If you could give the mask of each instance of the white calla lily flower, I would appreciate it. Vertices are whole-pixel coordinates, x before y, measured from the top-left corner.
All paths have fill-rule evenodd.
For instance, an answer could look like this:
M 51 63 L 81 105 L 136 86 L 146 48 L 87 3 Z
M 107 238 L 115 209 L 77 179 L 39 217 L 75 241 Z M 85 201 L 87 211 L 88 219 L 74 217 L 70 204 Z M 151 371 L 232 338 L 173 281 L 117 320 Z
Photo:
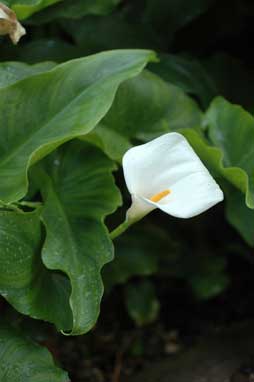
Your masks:
M 147 143 L 132 148 L 127 151 L 123 158 L 123 169 L 127 187 L 132 197 L 132 204 L 127 213 L 126 221 L 119 228 L 112 232 L 111 237 L 116 237 L 129 226 L 143 217 L 153 210 L 157 208 L 170 215 L 180 218 L 191 218 L 207 210 L 224 199 L 222 191 L 211 175 L 187 141 L 181 134 L 175 132 L 166 134 Z

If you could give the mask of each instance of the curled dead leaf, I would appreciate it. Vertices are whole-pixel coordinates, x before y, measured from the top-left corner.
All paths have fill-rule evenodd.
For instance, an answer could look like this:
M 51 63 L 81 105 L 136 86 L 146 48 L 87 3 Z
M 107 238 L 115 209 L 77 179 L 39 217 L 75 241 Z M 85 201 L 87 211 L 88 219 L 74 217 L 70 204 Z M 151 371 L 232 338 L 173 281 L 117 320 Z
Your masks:
M 20 39 L 26 32 L 24 28 L 18 21 L 15 12 L 2 3 L 0 3 L 0 35 L 9 35 L 10 38 L 14 44 L 17 44 Z

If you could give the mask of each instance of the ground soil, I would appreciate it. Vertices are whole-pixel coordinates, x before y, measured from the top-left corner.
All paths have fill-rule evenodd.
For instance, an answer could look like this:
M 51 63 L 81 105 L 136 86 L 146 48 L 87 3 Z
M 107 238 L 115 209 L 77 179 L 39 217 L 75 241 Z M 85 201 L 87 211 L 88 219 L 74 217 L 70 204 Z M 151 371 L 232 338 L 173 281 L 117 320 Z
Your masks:
M 73 338 L 54 337 L 52 347 L 56 349 L 57 357 L 61 365 L 69 371 L 72 382 L 205 382 L 249 382 L 254 381 L 252 343 L 254 344 L 254 313 L 252 308 L 254 296 L 254 267 L 250 259 L 236 258 L 229 263 L 229 272 L 231 276 L 231 284 L 219 297 L 205 301 L 198 301 L 191 294 L 189 288 L 179 281 L 171 282 L 170 287 L 165 280 L 160 280 L 160 299 L 162 304 L 160 317 L 154 324 L 138 329 L 127 316 L 123 305 L 121 287 L 116 287 L 113 293 L 103 301 L 101 316 L 95 329 L 87 335 Z

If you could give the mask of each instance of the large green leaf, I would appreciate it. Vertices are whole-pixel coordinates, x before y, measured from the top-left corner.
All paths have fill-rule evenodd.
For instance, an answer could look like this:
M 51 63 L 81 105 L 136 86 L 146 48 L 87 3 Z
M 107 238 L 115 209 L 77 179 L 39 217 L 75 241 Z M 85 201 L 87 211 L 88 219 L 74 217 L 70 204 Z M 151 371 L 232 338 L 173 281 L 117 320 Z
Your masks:
M 182 132 L 189 141 L 196 152 L 211 172 L 218 177 L 222 177 L 228 181 L 232 186 L 225 187 L 226 209 L 226 214 L 229 221 L 239 232 L 246 241 L 252 246 L 254 245 L 254 213 L 250 208 L 254 207 L 253 201 L 254 196 L 253 192 L 254 182 L 253 176 L 254 170 L 254 156 L 252 148 L 252 144 L 254 137 L 254 120 L 252 116 L 239 106 L 233 105 L 221 98 L 217 98 L 212 104 L 206 115 L 205 122 L 207 124 L 209 136 L 211 141 L 216 147 L 212 146 L 193 130 L 188 129 Z
M 254 135 L 254 118 L 240 106 L 234 105 L 231 104 L 222 98 L 217 98 L 211 105 L 205 117 L 205 124 L 207 124 L 209 128 L 209 136 L 212 143 L 222 151 L 222 164 L 228 168 L 232 168 L 231 172 L 232 183 L 237 184 L 242 191 L 246 193 L 246 203 L 249 208 L 254 208 L 254 153 L 253 149 Z
M 223 151 L 224 147 L 220 148 L 212 146 L 199 134 L 195 130 L 187 129 L 182 132 L 188 140 L 195 151 L 212 174 L 217 178 L 223 178 L 230 183 L 225 186 L 224 184 L 226 204 L 226 215 L 228 220 L 238 231 L 249 245 L 254 246 L 254 211 L 249 208 L 251 205 L 248 200 L 248 194 L 250 194 L 248 176 L 246 172 L 242 168 L 230 166 L 230 162 L 224 162 L 223 160 L 228 153 Z M 238 145 L 237 139 L 244 139 L 246 132 L 242 131 L 242 126 L 248 126 L 238 123 L 239 133 L 238 137 L 229 149 L 232 150 Z M 224 130 L 221 124 L 220 135 L 221 139 L 228 139 L 228 135 L 224 135 Z M 252 117 L 240 108 L 240 107 L 231 106 L 245 115 L 248 115 L 248 119 Z M 244 146 L 242 146 L 242 154 L 243 162 L 244 164 L 245 153 Z M 232 118 L 232 129 L 234 126 L 234 122 Z M 225 165 L 229 163 L 229 168 Z M 242 165 L 240 161 L 238 165 Z
M 109 13 L 121 0 L 68 0 L 61 0 L 61 3 L 57 4 L 54 6 L 44 10 L 44 11 L 34 17 L 33 22 L 48 22 L 56 18 L 70 18 L 77 19 L 89 14 L 97 15 L 101 15 Z
M 63 0 L 4 0 L 3 2 L 8 6 L 14 10 L 16 12 L 18 19 L 24 19 L 28 17 L 34 13 L 39 11 L 46 7 L 47 7 L 58 2 Z
M 46 229 L 46 240 L 42 253 L 43 262 L 49 269 L 61 271 L 69 277 L 72 289 L 70 301 L 73 317 L 73 323 L 72 334 L 80 334 L 88 331 L 95 323 L 98 316 L 103 287 L 100 272 L 104 264 L 113 259 L 113 247 L 106 228 L 103 222 L 105 216 L 113 212 L 121 203 L 121 196 L 114 183 L 114 179 L 111 173 L 115 166 L 101 151 L 91 145 L 81 142 L 76 142 L 66 146 L 58 153 L 54 154 L 48 158 L 49 176 L 40 177 L 35 171 L 35 175 L 42 183 L 42 192 L 45 204 L 43 209 L 42 216 Z
M 31 341 L 31 340 L 23 336 L 15 330 L 6 325 L 0 324 L 0 382 L 7 382 L 68 382 L 69 380 L 67 374 L 54 365 L 53 359 L 49 352 Z
M 246 174 L 241 168 L 237 167 L 233 167 L 224 165 L 223 158 L 223 153 L 221 149 L 213 146 L 205 140 L 203 136 L 197 132 L 192 129 L 185 129 L 180 132 L 186 137 L 193 148 L 197 154 L 201 159 L 205 165 L 213 175 L 215 177 L 220 178 L 224 178 L 237 188 L 243 192 L 245 191 L 246 184 L 247 180 Z
M 99 147 L 111 158 L 120 162 L 123 155 L 131 145 L 131 139 L 149 140 L 164 133 L 190 127 L 197 128 L 201 123 L 202 114 L 196 103 L 190 98 L 180 89 L 173 85 L 168 84 L 157 76 L 150 72 L 145 71 L 133 80 L 129 80 L 120 86 L 112 106 L 108 113 L 103 120 L 92 132 L 81 137 L 83 140 L 87 140 L 93 143 Z
M 164 54 L 160 56 L 160 62 L 155 65 L 153 64 L 149 66 L 150 69 L 162 77 L 166 81 L 181 88 L 185 92 L 198 98 L 204 108 L 208 107 L 209 104 L 213 98 L 219 94 L 215 83 L 210 77 L 205 69 L 199 61 L 191 57 L 184 57 L 177 55 Z
M 200 125 L 202 113 L 195 102 L 185 94 L 181 89 L 167 83 L 151 72 L 145 71 L 133 80 L 126 81 L 119 89 L 115 100 L 109 112 L 103 120 L 102 124 L 116 131 L 126 137 L 148 140 L 167 132 L 177 130 L 181 128 L 196 127 Z
M 20 312 L 35 318 L 46 320 L 55 323 L 59 330 L 63 328 L 71 328 L 71 313 L 68 301 L 70 293 L 70 289 L 68 281 L 64 276 L 59 273 L 52 272 L 46 269 L 42 262 L 40 253 L 42 241 L 41 232 L 41 226 L 39 218 L 39 211 L 31 213 L 22 213 L 6 211 L 0 211 L 0 294 L 16 308 Z
M 52 151 L 58 146 L 68 140 L 87 133 L 93 129 L 110 108 L 116 91 L 120 83 L 129 78 L 139 74 L 148 61 L 154 58 L 154 54 L 149 51 L 136 50 L 132 51 L 121 51 L 107 52 L 85 58 L 74 60 L 58 66 L 54 69 L 25 79 L 5 88 L 0 89 L 0 175 L 1 179 L 0 190 L 0 199 L 6 203 L 18 200 L 24 196 L 27 190 L 27 173 L 28 167 Z
M 0 63 L 0 88 L 2 88 L 15 83 L 16 82 L 24 78 L 40 73 L 47 71 L 51 69 L 56 65 L 52 62 L 46 62 L 34 65 L 29 65 L 24 63 L 16 62 L 2 62 L 4 63 Z

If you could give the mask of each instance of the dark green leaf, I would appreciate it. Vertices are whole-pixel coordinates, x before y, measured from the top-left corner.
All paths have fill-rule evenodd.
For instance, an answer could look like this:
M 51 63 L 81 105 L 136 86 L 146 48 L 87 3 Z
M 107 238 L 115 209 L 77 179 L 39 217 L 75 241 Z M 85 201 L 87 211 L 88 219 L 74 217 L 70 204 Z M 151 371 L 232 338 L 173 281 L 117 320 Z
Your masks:
M 254 73 L 253 69 L 246 65 L 238 59 L 226 54 L 217 54 L 203 61 L 203 64 L 206 70 L 217 89 L 217 95 L 221 95 L 231 102 L 234 103 L 239 104 L 246 108 L 253 113 L 254 110 L 253 102 L 254 94 L 253 88 L 254 80 Z
M 158 300 L 156 294 L 154 286 L 150 281 L 146 280 L 138 283 L 128 284 L 126 287 L 126 305 L 128 313 L 138 326 L 142 326 L 153 322 L 157 319 L 160 309 L 160 305 Z
M 248 244 L 253 247 L 254 245 L 254 211 L 248 208 L 245 203 L 245 198 L 243 194 L 232 187 L 225 190 L 226 200 L 226 216 L 230 224 L 232 224 Z
M 192 99 L 185 95 L 183 91 L 173 85 L 168 84 L 157 76 L 145 70 L 140 76 L 135 78 L 135 81 L 130 80 L 124 83 L 119 89 L 115 100 L 109 112 L 104 119 L 102 124 L 116 131 L 124 136 L 144 140 L 148 140 L 167 132 L 177 130 L 181 128 L 196 127 L 200 125 L 202 114 L 195 102 Z
M 6 44 L 0 52 L 1 60 L 8 61 L 18 60 L 19 61 L 23 61 L 31 64 L 40 63 L 44 61 L 51 61 L 59 63 L 85 56 L 87 51 L 82 48 L 69 43 L 58 38 L 33 38 L 32 40 L 15 46 L 8 45 Z
M 132 20 L 126 20 L 120 12 L 115 14 L 102 17 L 89 16 L 80 21 L 67 21 L 61 23 L 62 27 L 67 27 L 69 32 L 77 45 L 81 48 L 85 50 L 86 54 L 97 53 L 98 51 L 115 49 L 136 48 L 158 49 L 162 45 L 161 41 L 151 28 L 151 25 L 141 25 L 140 23 L 136 23 Z
M 24 19 L 28 17 L 34 13 L 39 11 L 44 8 L 63 0 L 4 0 L 3 2 L 8 6 L 14 10 L 16 12 L 18 19 Z
M 42 245 L 41 228 L 39 217 L 39 211 L 31 213 L 24 213 L 1 211 L 0 214 L 0 294 L 20 312 L 34 318 L 46 320 L 55 323 L 58 329 L 67 328 L 71 329 L 71 313 L 68 301 L 70 293 L 70 289 L 68 281 L 62 274 L 48 271 L 42 263 L 40 250 Z
M 170 240 L 165 237 L 166 233 L 163 235 L 160 230 L 159 230 L 154 227 L 149 228 L 149 226 L 144 228 L 139 227 L 139 228 L 134 227 L 128 232 L 114 241 L 115 249 L 115 260 L 104 267 L 103 274 L 103 279 L 108 289 L 114 286 L 115 284 L 124 283 L 134 276 L 147 276 L 158 272 L 159 254 L 157 254 L 165 248 L 165 241 L 168 246 L 167 250 L 170 251 Z
M 225 290 L 229 283 L 229 280 L 226 274 L 226 273 L 219 272 L 217 273 L 211 273 L 195 275 L 195 273 L 193 276 L 189 281 L 193 291 L 197 298 L 202 299 L 207 299 L 212 298 L 217 296 Z
M 160 56 L 160 62 L 157 64 L 152 64 L 148 67 L 160 76 L 166 81 L 181 88 L 185 92 L 198 98 L 204 108 L 208 106 L 210 102 L 218 93 L 215 83 L 210 77 L 200 62 L 190 57 L 183 57 L 175 55 L 170 55 L 164 54 Z
M 32 21 L 36 23 L 48 22 L 57 18 L 70 18 L 77 19 L 89 14 L 98 15 L 103 15 L 108 13 L 112 11 L 115 6 L 119 4 L 121 0 L 68 0 L 62 0 L 61 3 L 55 5 L 45 10 L 39 14 L 34 17 Z
M 209 136 L 213 144 L 221 150 L 222 154 L 222 162 L 225 167 L 231 169 L 231 178 L 232 183 L 237 184 L 242 191 L 246 193 L 246 203 L 249 208 L 254 208 L 254 153 L 253 149 L 254 135 L 254 118 L 240 106 L 233 105 L 221 98 L 217 98 L 210 107 L 205 118 L 205 122 L 209 127 Z
M 103 288 L 100 272 L 104 264 L 113 259 L 113 247 L 103 221 L 106 215 L 110 214 L 121 204 L 121 196 L 114 183 L 114 179 L 111 173 L 115 168 L 113 163 L 99 150 L 90 145 L 78 142 L 66 146 L 58 153 L 49 157 L 49 173 L 52 177 L 38 175 L 35 170 L 35 175 L 41 184 L 45 205 L 42 212 L 42 218 L 46 228 L 46 241 L 42 251 L 43 262 L 49 269 L 61 271 L 69 277 L 72 289 L 70 301 L 73 317 L 72 334 L 79 334 L 89 331 L 95 323 L 98 317 Z
M 68 374 L 64 372 L 54 365 L 53 359 L 49 352 L 36 344 L 13 329 L 1 324 L 0 327 L 0 381 L 5 382 L 69 382 Z
M 167 35 L 169 39 L 172 39 L 176 31 L 182 27 L 189 23 L 196 18 L 206 11 L 209 7 L 215 0 L 188 0 L 190 1 L 182 0 L 148 0 L 146 3 L 146 8 L 144 12 L 144 19 L 151 24 L 156 26 L 158 30 L 162 33 Z

